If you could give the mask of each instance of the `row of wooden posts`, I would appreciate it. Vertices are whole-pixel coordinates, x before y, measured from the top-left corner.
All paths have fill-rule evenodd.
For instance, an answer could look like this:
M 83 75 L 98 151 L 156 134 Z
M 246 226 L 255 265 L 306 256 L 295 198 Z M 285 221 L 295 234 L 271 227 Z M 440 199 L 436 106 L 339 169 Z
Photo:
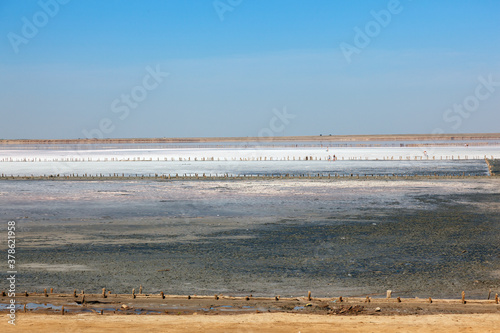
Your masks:
M 131 162 L 162 161 L 333 161 L 333 154 L 321 157 L 308 155 L 306 156 L 290 156 L 278 158 L 270 156 L 248 157 L 234 157 L 230 158 L 210 157 L 169 157 L 143 158 L 139 157 L 135 158 L 105 158 L 101 159 L 85 158 L 55 158 L 51 159 L 31 158 L 18 158 L 20 159 L 6 158 L 0 159 L 0 162 Z M 378 158 L 371 158 L 359 156 L 342 157 L 338 157 L 334 160 L 410 160 L 459 160 L 463 159 L 467 160 L 472 159 L 487 159 L 486 155 L 482 156 L 456 155 L 434 156 L 425 156 L 417 155 L 415 156 L 385 156 Z M 490 159 L 494 159 L 492 155 Z
M 492 176 L 497 175 L 499 172 L 498 160 L 494 161 L 496 160 L 490 159 L 492 160 L 485 159 L 486 163 L 488 167 L 489 173 Z M 495 163 L 496 161 L 496 165 L 495 167 Z
M 136 288 L 132 289 L 131 297 L 135 299 L 138 295 L 142 295 L 142 284 L 139 289 L 139 293 L 137 294 L 135 289 Z M 110 289 L 107 292 L 106 288 L 102 288 L 102 292 L 101 294 L 102 298 L 107 298 L 111 293 Z M 463 304 L 466 304 L 465 295 L 465 291 L 462 291 L 461 296 L 461 300 Z M 392 290 L 387 290 L 386 294 L 386 298 L 388 299 L 392 298 Z M 85 293 L 82 289 L 80 294 L 82 297 L 81 303 L 85 303 Z M 495 293 L 495 303 L 498 304 L 500 303 L 498 293 Z M 311 291 L 308 291 L 307 299 L 312 301 L 312 295 Z M 46 287 L 43 292 L 44 296 L 47 297 L 49 296 Z M 73 293 L 73 297 L 77 298 L 78 296 L 76 288 Z M 163 299 L 165 299 L 165 295 L 162 290 L 159 295 Z M 492 290 L 490 288 L 488 295 L 488 300 L 490 299 Z M 367 295 L 365 302 L 370 302 L 371 298 Z M 244 297 L 247 301 L 251 299 L 252 295 Z M 29 293 L 25 290 L 24 295 L 25 297 L 29 297 Z M 2 291 L 2 297 L 6 297 L 7 295 L 5 291 Z M 281 298 L 278 294 L 275 298 L 276 302 Z M 220 295 L 215 294 L 214 298 L 218 300 Z M 341 295 L 339 298 L 339 302 L 343 302 L 343 298 Z M 401 303 L 401 298 L 397 296 L 397 301 Z M 432 303 L 432 299 L 430 296 L 428 299 L 429 303 Z M 53 294 L 53 288 L 50 288 L 50 294 Z M 190 294 L 186 298 L 191 299 Z
M 480 175 L 462 172 L 463 173 L 427 174 L 415 174 L 411 175 L 399 174 L 374 174 L 336 173 L 332 174 L 320 173 L 294 174 L 290 173 L 282 174 L 240 174 L 236 175 L 227 173 L 223 174 L 210 174 L 206 173 L 200 174 L 161 174 L 156 173 L 152 174 L 127 174 L 123 173 L 103 174 L 90 174 L 86 173 L 80 174 L 60 174 L 48 175 L 44 174 L 39 176 L 33 175 L 15 175 L 1 174 L 0 179 L 19 179 L 23 180 L 54 179 L 86 179 L 90 180 L 97 179 L 151 179 L 176 180 L 180 179 L 184 180 L 203 179 L 213 180 L 238 179 L 280 179 L 313 178 L 320 179 L 343 178 L 417 178 L 425 177 L 434 178 L 448 178 L 481 177 L 485 175 Z
M 78 296 L 76 288 L 73 293 L 73 297 L 76 298 L 80 295 L 82 296 L 80 303 L 85 305 L 85 293 L 83 289 Z M 111 291 L 107 291 L 106 288 L 102 288 L 101 298 L 107 298 L 111 293 Z M 466 304 L 467 302 L 465 298 L 465 291 L 462 291 L 461 296 L 461 303 Z M 387 290 L 386 295 L 386 299 L 392 298 L 392 290 Z M 500 304 L 498 293 L 495 293 L 495 304 Z M 313 300 L 311 291 L 308 291 L 307 300 L 309 301 Z M 137 296 L 135 288 L 132 291 L 131 296 L 134 300 Z M 344 302 L 344 298 L 340 295 L 336 300 L 340 303 Z M 163 299 L 167 298 L 162 290 L 159 295 Z M 46 287 L 43 292 L 44 296 L 47 297 L 49 296 Z M 367 303 L 371 302 L 371 297 L 366 296 L 365 302 Z M 254 296 L 250 295 L 245 297 L 245 300 L 249 301 Z M 395 299 L 399 303 L 403 302 L 400 296 Z M 215 300 L 219 300 L 220 296 L 215 293 L 214 298 Z M 275 301 L 280 301 L 280 296 L 278 295 L 274 297 Z M 139 295 L 142 295 L 142 284 L 139 289 Z M 430 296 L 427 301 L 429 303 L 434 303 Z M 65 311 L 62 305 L 61 313 L 64 315 Z M 491 296 L 491 288 L 487 299 L 489 300 Z M 29 297 L 28 291 L 25 291 L 25 297 Z M 2 297 L 6 297 L 5 291 L 2 292 Z M 50 294 L 53 294 L 53 288 L 50 288 Z M 187 295 L 187 299 L 192 299 L 191 295 Z M 24 312 L 26 312 L 26 303 L 24 306 Z M 103 310 L 101 310 L 101 314 L 103 314 Z

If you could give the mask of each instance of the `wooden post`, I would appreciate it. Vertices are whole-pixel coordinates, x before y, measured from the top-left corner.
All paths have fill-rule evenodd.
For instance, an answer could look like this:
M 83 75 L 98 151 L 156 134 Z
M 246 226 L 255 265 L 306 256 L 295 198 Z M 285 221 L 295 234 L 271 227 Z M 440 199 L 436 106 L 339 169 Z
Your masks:
M 52 295 L 53 292 L 53 288 L 50 288 L 50 292 Z
M 495 298 L 495 303 L 498 304 L 499 304 L 499 300 L 498 293 L 496 293 Z
M 100 310 L 100 315 L 103 315 L 103 309 Z
M 430 298 L 429 296 L 428 301 L 431 305 L 432 303 L 433 302 L 431 297 Z
M 102 288 L 102 297 L 104 298 L 108 297 L 106 295 L 106 288 Z
M 73 293 L 73 297 L 77 297 L 76 288 Z
M 392 290 L 387 290 L 386 294 L 386 298 L 388 299 L 392 297 Z
M 64 307 L 63 305 L 61 308 L 61 313 L 63 316 L 65 312 Z
M 140 285 L 139 292 L 139 294 L 142 294 L 142 285 Z
M 462 299 L 461 297 L 462 304 L 466 304 L 465 297 L 465 293 L 466 292 L 462 291 Z
M 132 296 L 135 300 L 136 297 L 135 292 L 135 287 L 132 291 Z
M 24 313 L 25 312 L 27 311 L 26 306 L 26 304 L 24 304 L 23 309 Z
M 341 295 L 339 298 L 339 302 L 342 303 L 343 301 L 343 299 Z
M 311 291 L 308 291 L 308 301 L 311 301 L 312 297 L 311 299 Z
M 44 288 L 44 296 L 47 297 L 48 297 L 47 290 L 48 289 Z
M 164 298 L 165 300 L 164 292 L 162 291 L 161 290 L 160 294 L 163 300 Z

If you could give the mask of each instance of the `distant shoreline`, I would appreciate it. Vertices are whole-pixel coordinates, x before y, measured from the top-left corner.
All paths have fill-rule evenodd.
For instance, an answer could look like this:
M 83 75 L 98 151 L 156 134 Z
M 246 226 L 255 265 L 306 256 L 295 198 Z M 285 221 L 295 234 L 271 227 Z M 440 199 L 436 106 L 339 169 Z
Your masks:
M 218 142 L 280 142 L 289 141 L 293 142 L 306 141 L 317 142 L 324 141 L 328 142 L 379 141 L 441 141 L 494 140 L 500 140 L 500 133 L 471 133 L 469 134 L 402 134 L 380 135 L 339 135 L 293 136 L 271 137 L 217 137 L 171 138 L 118 138 L 96 139 L 6 139 L 0 140 L 0 144 L 6 145 L 13 144 L 113 144 L 122 143 L 126 144 L 135 143 L 195 143 Z

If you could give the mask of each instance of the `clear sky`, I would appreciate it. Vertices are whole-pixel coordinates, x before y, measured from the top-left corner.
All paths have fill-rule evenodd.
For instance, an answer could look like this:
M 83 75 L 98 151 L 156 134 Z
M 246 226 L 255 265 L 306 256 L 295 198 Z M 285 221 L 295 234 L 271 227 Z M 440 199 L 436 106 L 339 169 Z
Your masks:
M 0 0 L 0 138 L 7 138 L 160 137 L 190 137 L 294 135 L 500 132 L 500 0 L 418 0 L 384 1 L 338 0 L 172 0 L 153 1 L 45 0 L 38 1 Z

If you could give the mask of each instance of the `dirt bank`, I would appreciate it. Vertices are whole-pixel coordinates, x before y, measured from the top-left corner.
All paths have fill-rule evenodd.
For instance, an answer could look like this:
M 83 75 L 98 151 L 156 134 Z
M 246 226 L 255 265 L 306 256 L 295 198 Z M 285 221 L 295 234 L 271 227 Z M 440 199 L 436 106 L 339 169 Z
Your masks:
M 4 320 L 0 324 L 1 332 L 100 332 L 207 332 L 330 332 L 334 331 L 349 332 L 434 332 L 438 330 L 442 333 L 451 332 L 496 332 L 500 323 L 500 318 L 499 314 L 443 315 L 406 316 L 370 316 L 366 315 L 352 316 L 326 316 L 307 314 L 307 315 L 283 313 L 264 313 L 260 314 L 247 314 L 231 316 L 206 316 L 202 315 L 180 316 L 122 316 L 87 314 L 81 314 L 73 316 L 39 315 L 21 315 L 15 329 Z

